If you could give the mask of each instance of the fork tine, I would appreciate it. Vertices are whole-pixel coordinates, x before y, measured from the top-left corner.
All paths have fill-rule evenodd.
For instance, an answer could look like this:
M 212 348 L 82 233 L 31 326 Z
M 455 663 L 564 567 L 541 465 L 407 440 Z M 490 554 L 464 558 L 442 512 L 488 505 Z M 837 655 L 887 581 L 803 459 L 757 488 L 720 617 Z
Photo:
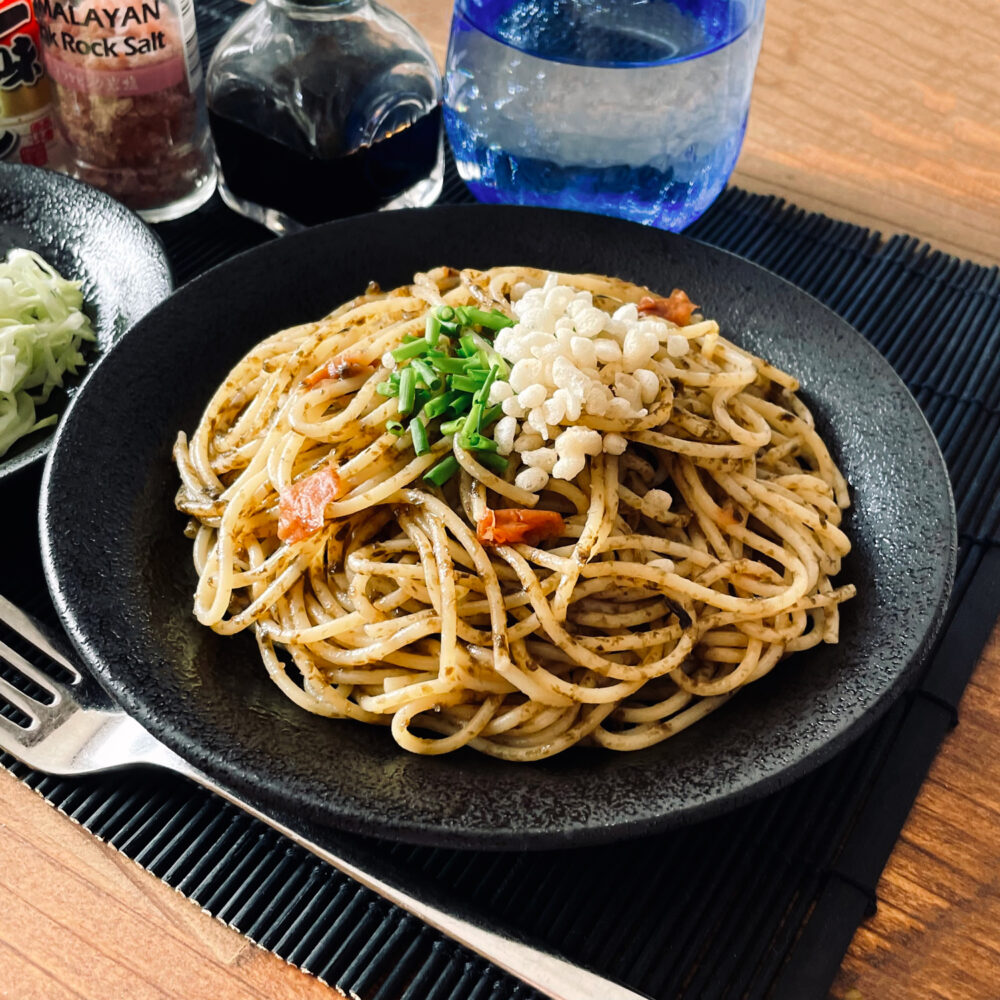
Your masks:
M 26 729 L 7 717 L 0 716 L 0 751 L 6 751 L 21 760 L 16 748 L 23 747 L 26 735 L 39 725 L 33 718 L 30 727 Z
M 4 699 L 21 711 L 31 719 L 33 726 L 38 724 L 38 710 L 45 707 L 29 697 L 4 678 L 0 676 L 0 699 Z M 0 655 L 6 655 L 6 650 L 0 642 Z
M 79 683 L 82 679 L 80 672 L 66 657 L 55 648 L 32 618 L 0 594 L 0 621 L 44 653 L 69 672 L 73 679 L 73 683 Z M 29 670 L 24 670 L 25 673 L 42 686 L 55 693 L 49 685 L 58 684 L 49 678 L 44 682 L 37 679 L 37 671 L 32 673 L 33 668 L 28 664 Z M 19 658 L 24 663 L 23 658 Z
M 62 685 L 36 667 L 21 655 L 0 640 L 0 661 L 4 661 L 16 670 L 45 690 L 53 697 L 53 703 L 59 703 L 65 696 L 65 691 Z M 23 710 L 28 711 L 9 694 L 8 688 L 36 706 L 41 704 L 20 691 L 4 679 L 0 677 L 0 693 L 9 700 Z

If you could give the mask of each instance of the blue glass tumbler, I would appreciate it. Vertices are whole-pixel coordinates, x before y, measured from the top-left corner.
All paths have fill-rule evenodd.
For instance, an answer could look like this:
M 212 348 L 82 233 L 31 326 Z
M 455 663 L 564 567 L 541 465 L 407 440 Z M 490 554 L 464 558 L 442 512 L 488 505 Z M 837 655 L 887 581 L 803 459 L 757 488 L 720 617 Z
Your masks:
M 752 84 L 763 28 L 765 0 L 456 0 L 446 64 L 445 123 L 460 175 L 478 200 L 555 207 L 619 216 L 677 231 L 696 219 L 720 193 L 735 165 L 745 132 Z

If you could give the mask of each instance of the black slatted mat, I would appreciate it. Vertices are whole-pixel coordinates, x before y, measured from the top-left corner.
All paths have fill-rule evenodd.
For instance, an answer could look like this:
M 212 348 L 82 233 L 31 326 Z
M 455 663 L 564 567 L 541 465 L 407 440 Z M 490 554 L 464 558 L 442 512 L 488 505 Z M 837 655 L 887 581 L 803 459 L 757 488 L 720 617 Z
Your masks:
M 946 631 L 924 676 L 873 731 L 818 771 L 782 792 L 707 824 L 625 844 L 563 852 L 492 855 L 362 841 L 372 866 L 407 871 L 415 888 L 430 883 L 459 910 L 518 928 L 522 935 L 662 1000 L 669 998 L 807 1000 L 824 997 L 857 925 L 874 904 L 874 886 L 940 742 L 957 716 L 955 707 L 1000 609 L 1000 279 L 997 269 L 964 263 L 900 236 L 886 241 L 864 229 L 786 206 L 777 200 L 729 189 L 687 233 L 765 265 L 815 295 L 857 326 L 893 364 L 917 397 L 945 453 L 955 489 L 961 544 L 955 592 Z M 279 835 L 211 795 L 170 776 L 146 771 L 75 781 L 42 776 L 0 754 L 0 762 L 71 817 L 254 941 L 362 1000 L 538 1000 L 533 993 L 333 871 Z M 44 619 L 53 620 L 38 558 L 35 525 L 39 472 L 29 470 L 0 493 L 12 543 L 0 555 L 0 591 Z M 269 236 L 228 212 L 216 198 L 192 217 L 159 227 L 180 282 Z M 203 47 L 209 51 L 240 4 L 226 0 L 198 8 Z M 444 200 L 470 200 L 451 168 Z

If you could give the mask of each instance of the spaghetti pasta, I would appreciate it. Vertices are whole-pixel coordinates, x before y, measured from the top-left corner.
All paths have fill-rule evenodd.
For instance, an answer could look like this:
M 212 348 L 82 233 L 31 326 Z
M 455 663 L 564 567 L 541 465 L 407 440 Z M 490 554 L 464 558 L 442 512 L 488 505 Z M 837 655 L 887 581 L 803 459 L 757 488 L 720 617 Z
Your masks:
M 389 726 L 398 745 L 418 754 L 440 754 L 465 746 L 514 762 L 542 759 L 579 743 L 624 751 L 648 747 L 691 726 L 792 653 L 838 640 L 839 606 L 855 589 L 832 581 L 851 545 L 839 526 L 849 491 L 790 376 L 726 340 L 681 291 L 663 299 L 641 286 L 599 275 L 555 275 L 522 266 L 461 271 L 440 267 L 386 293 L 375 286 L 316 322 L 279 332 L 252 348 L 217 389 L 190 441 L 180 433 L 174 452 L 181 479 L 176 507 L 189 516 L 198 580 L 193 609 L 199 621 L 225 636 L 252 628 L 267 672 L 289 698 L 311 713 Z

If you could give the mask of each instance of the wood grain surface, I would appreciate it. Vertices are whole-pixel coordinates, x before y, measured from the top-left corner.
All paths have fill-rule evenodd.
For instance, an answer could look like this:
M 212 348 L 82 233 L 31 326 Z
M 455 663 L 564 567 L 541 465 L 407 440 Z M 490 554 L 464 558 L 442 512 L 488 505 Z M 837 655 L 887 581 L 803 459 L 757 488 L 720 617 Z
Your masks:
M 1000 25 L 995 0 L 844 2 L 837 0 L 769 0 L 765 35 L 746 144 L 734 181 L 753 190 L 781 194 L 795 203 L 891 232 L 912 232 L 943 249 L 989 263 L 1000 261 Z M 0 997 L 16 1000 L 153 1000 L 330 1000 L 340 995 L 248 942 L 69 821 L 5 772 L 0 772 Z M 1000 634 L 995 634 L 963 699 L 960 726 L 947 738 L 878 887 L 879 912 L 859 929 L 830 996 L 838 1000 L 997 1000 L 1000 988 Z M 451 9 L 446 0 L 398 0 L 392 5 L 419 26 L 442 61 Z
M 0 769 L 0 997 L 16 1000 L 61 1000 L 65 997 L 112 1000 L 331 1000 L 340 994 L 260 948 L 201 911 L 197 906 L 65 817 L 4 770 Z
M 1000 995 L 1000 654 L 1000 628 L 994 635 L 961 702 L 959 726 L 948 736 L 926 780 L 878 887 L 878 912 L 858 929 L 830 995 L 837 1000 L 996 1000 Z

